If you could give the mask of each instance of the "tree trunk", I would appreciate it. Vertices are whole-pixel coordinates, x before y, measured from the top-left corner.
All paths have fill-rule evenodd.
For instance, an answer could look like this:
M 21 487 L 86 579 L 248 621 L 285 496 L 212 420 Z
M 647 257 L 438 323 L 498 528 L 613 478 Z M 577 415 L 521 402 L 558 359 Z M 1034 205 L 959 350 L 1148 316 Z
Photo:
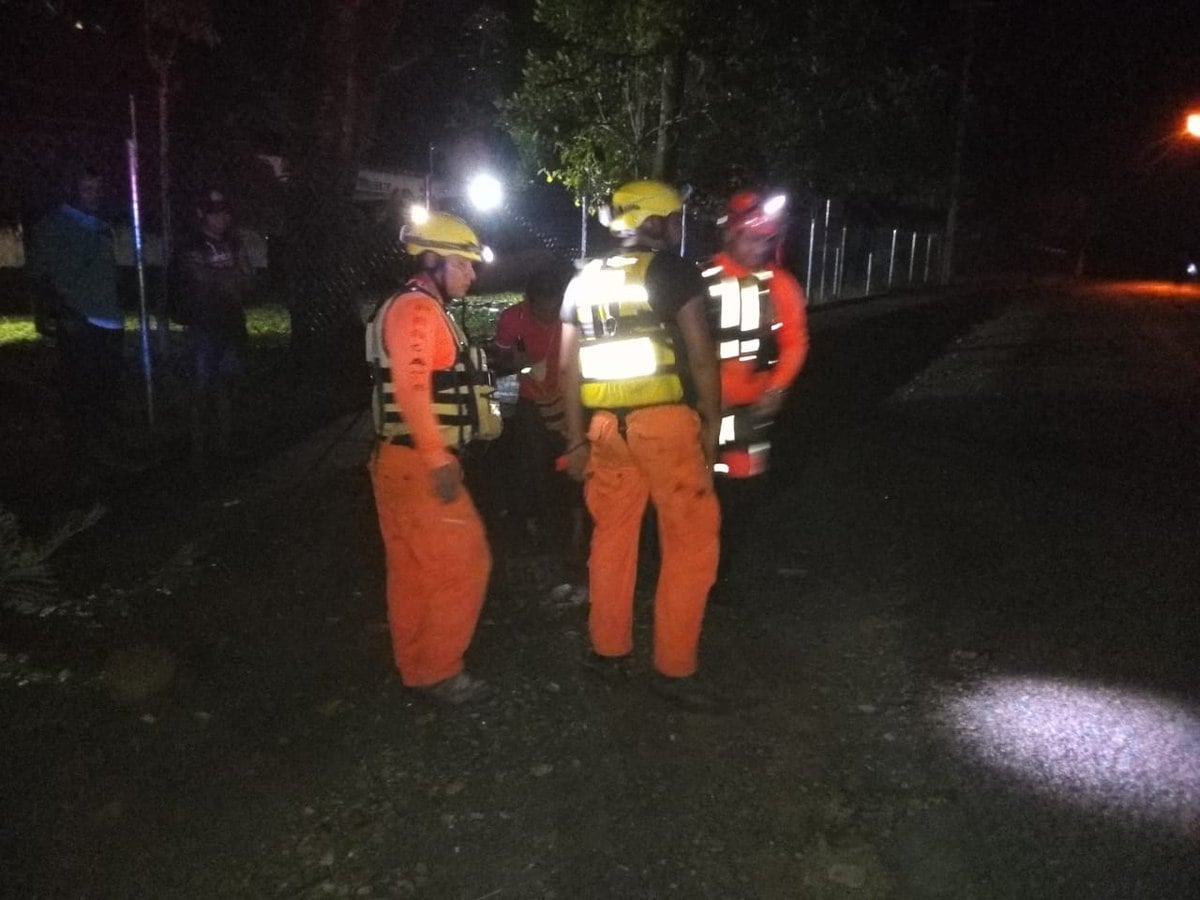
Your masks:
M 161 258 L 160 275 L 161 279 L 160 294 L 155 312 L 158 352 L 164 357 L 168 349 L 170 286 L 169 272 L 172 261 L 173 240 L 170 201 L 171 174 L 169 136 L 170 96 L 170 65 L 160 69 L 157 89 L 159 142 L 158 163 L 160 201 L 160 236 Z
M 317 7 L 304 58 L 309 66 L 307 82 L 296 96 L 298 120 L 309 122 L 297 135 L 290 158 L 291 166 L 288 248 L 289 258 L 289 304 L 293 349 L 302 361 L 321 360 L 340 365 L 361 354 L 361 321 L 355 301 L 364 268 L 360 254 L 371 242 L 364 237 L 365 222 L 351 201 L 361 151 L 378 82 L 404 0 L 323 0 Z
M 683 99 L 685 50 L 680 48 L 666 53 L 664 60 L 661 88 L 660 115 L 652 177 L 658 180 L 673 180 L 677 163 L 677 143 L 674 126 L 678 120 Z

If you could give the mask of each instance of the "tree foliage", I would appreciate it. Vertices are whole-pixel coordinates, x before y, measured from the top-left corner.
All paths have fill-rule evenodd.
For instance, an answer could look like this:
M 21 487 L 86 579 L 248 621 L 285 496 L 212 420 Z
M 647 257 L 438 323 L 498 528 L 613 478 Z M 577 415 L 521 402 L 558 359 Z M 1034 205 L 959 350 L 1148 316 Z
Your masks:
M 595 196 L 622 179 L 653 174 L 661 120 L 664 59 L 676 51 L 684 37 L 683 21 L 686 4 L 680 0 L 620 0 L 602 5 L 583 0 L 537 0 L 535 18 L 544 28 L 550 49 L 529 52 L 520 88 L 502 107 L 505 122 L 525 161 L 553 182 L 561 182 L 578 196 Z
M 944 71 L 917 51 L 906 27 L 909 3 L 889 4 L 876 0 L 740 0 L 717 6 L 690 0 L 620 0 L 603 6 L 583 0 L 538 0 L 535 17 L 545 31 L 543 46 L 528 53 L 519 90 L 504 104 L 505 121 L 527 164 L 582 196 L 603 192 L 622 179 L 652 174 L 657 137 L 666 129 L 676 132 L 679 170 L 665 173 L 717 191 L 734 184 L 770 180 L 821 191 L 927 201 L 936 193 L 946 167 L 951 127 L 946 114 Z M 681 54 L 681 103 L 670 107 L 663 76 L 673 53 Z

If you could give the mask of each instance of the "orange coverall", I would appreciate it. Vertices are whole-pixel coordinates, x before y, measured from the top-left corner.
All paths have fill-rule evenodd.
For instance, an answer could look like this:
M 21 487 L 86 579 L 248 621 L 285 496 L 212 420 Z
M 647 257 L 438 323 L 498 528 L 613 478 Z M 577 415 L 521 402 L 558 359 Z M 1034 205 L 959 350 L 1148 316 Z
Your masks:
M 654 669 L 669 677 L 686 677 L 696 672 L 699 640 L 708 591 L 715 581 L 719 550 L 719 508 L 710 473 L 701 452 L 698 414 L 688 406 L 671 404 L 638 409 L 627 414 L 625 438 L 620 435 L 616 415 L 601 410 L 593 416 L 587 433 L 591 448 L 585 483 L 585 499 L 595 524 L 589 561 L 590 633 L 595 653 L 611 657 L 628 655 L 633 649 L 633 603 L 640 529 L 647 502 L 652 499 L 656 509 L 662 557 L 654 604 Z
M 775 331 L 780 355 L 777 362 L 770 370 L 757 371 L 754 360 L 727 359 L 721 362 L 722 405 L 726 408 L 754 404 L 769 389 L 787 390 L 803 367 L 809 347 L 804 293 L 798 282 L 786 269 L 772 264 L 767 268 L 772 272 L 769 294 L 774 310 L 774 318 L 781 326 Z M 713 264 L 722 266 L 726 275 L 735 278 L 747 277 L 753 270 L 739 264 L 722 251 L 714 257 Z
M 458 466 L 454 455 L 443 445 L 432 405 L 431 372 L 453 367 L 458 351 L 456 340 L 435 300 L 420 293 L 408 293 L 391 303 L 383 323 L 383 342 L 390 361 L 397 405 L 412 431 L 414 448 L 380 441 L 369 465 L 386 556 L 388 613 L 395 660 L 405 686 L 424 687 L 457 675 L 463 668 L 463 656 L 473 636 L 485 595 L 491 564 L 491 556 L 480 515 L 461 483 L 455 500 L 444 504 L 435 493 L 431 474 L 434 469 L 447 464 Z

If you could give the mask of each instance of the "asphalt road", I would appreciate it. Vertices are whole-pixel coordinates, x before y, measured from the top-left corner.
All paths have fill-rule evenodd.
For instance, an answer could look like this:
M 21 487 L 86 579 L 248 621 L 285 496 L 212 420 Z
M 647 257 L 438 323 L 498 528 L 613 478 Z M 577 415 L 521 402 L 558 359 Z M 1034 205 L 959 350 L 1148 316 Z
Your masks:
M 584 671 L 585 611 L 527 594 L 489 602 L 469 660 L 499 691 L 494 703 L 471 712 L 438 710 L 406 694 L 391 672 L 382 603 L 382 560 L 362 458 L 366 445 L 361 417 L 344 419 L 252 473 L 175 504 L 159 479 L 153 497 L 132 495 L 63 552 L 63 609 L 45 618 L 0 618 L 0 713 L 7 727 L 0 749 L 0 894 L 16 897 L 372 897 L 1167 898 L 1200 897 L 1200 559 L 1200 294 L 1151 284 L 1072 290 L 1003 287 L 814 313 L 812 354 L 779 431 L 771 480 L 706 624 L 701 665 L 735 707 L 724 717 L 681 712 L 647 690 L 648 610 L 641 610 L 637 675 L 627 683 L 598 682 Z

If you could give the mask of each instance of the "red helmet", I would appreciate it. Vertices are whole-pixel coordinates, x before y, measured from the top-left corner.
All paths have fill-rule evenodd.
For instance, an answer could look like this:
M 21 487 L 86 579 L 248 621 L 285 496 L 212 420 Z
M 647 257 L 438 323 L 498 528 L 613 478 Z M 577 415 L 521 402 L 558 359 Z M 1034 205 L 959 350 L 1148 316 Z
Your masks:
M 745 190 L 735 193 L 728 201 L 725 213 L 718 219 L 717 224 L 731 232 L 749 231 L 755 235 L 763 237 L 778 237 L 784 223 L 786 200 L 783 194 L 767 196 L 756 191 Z

